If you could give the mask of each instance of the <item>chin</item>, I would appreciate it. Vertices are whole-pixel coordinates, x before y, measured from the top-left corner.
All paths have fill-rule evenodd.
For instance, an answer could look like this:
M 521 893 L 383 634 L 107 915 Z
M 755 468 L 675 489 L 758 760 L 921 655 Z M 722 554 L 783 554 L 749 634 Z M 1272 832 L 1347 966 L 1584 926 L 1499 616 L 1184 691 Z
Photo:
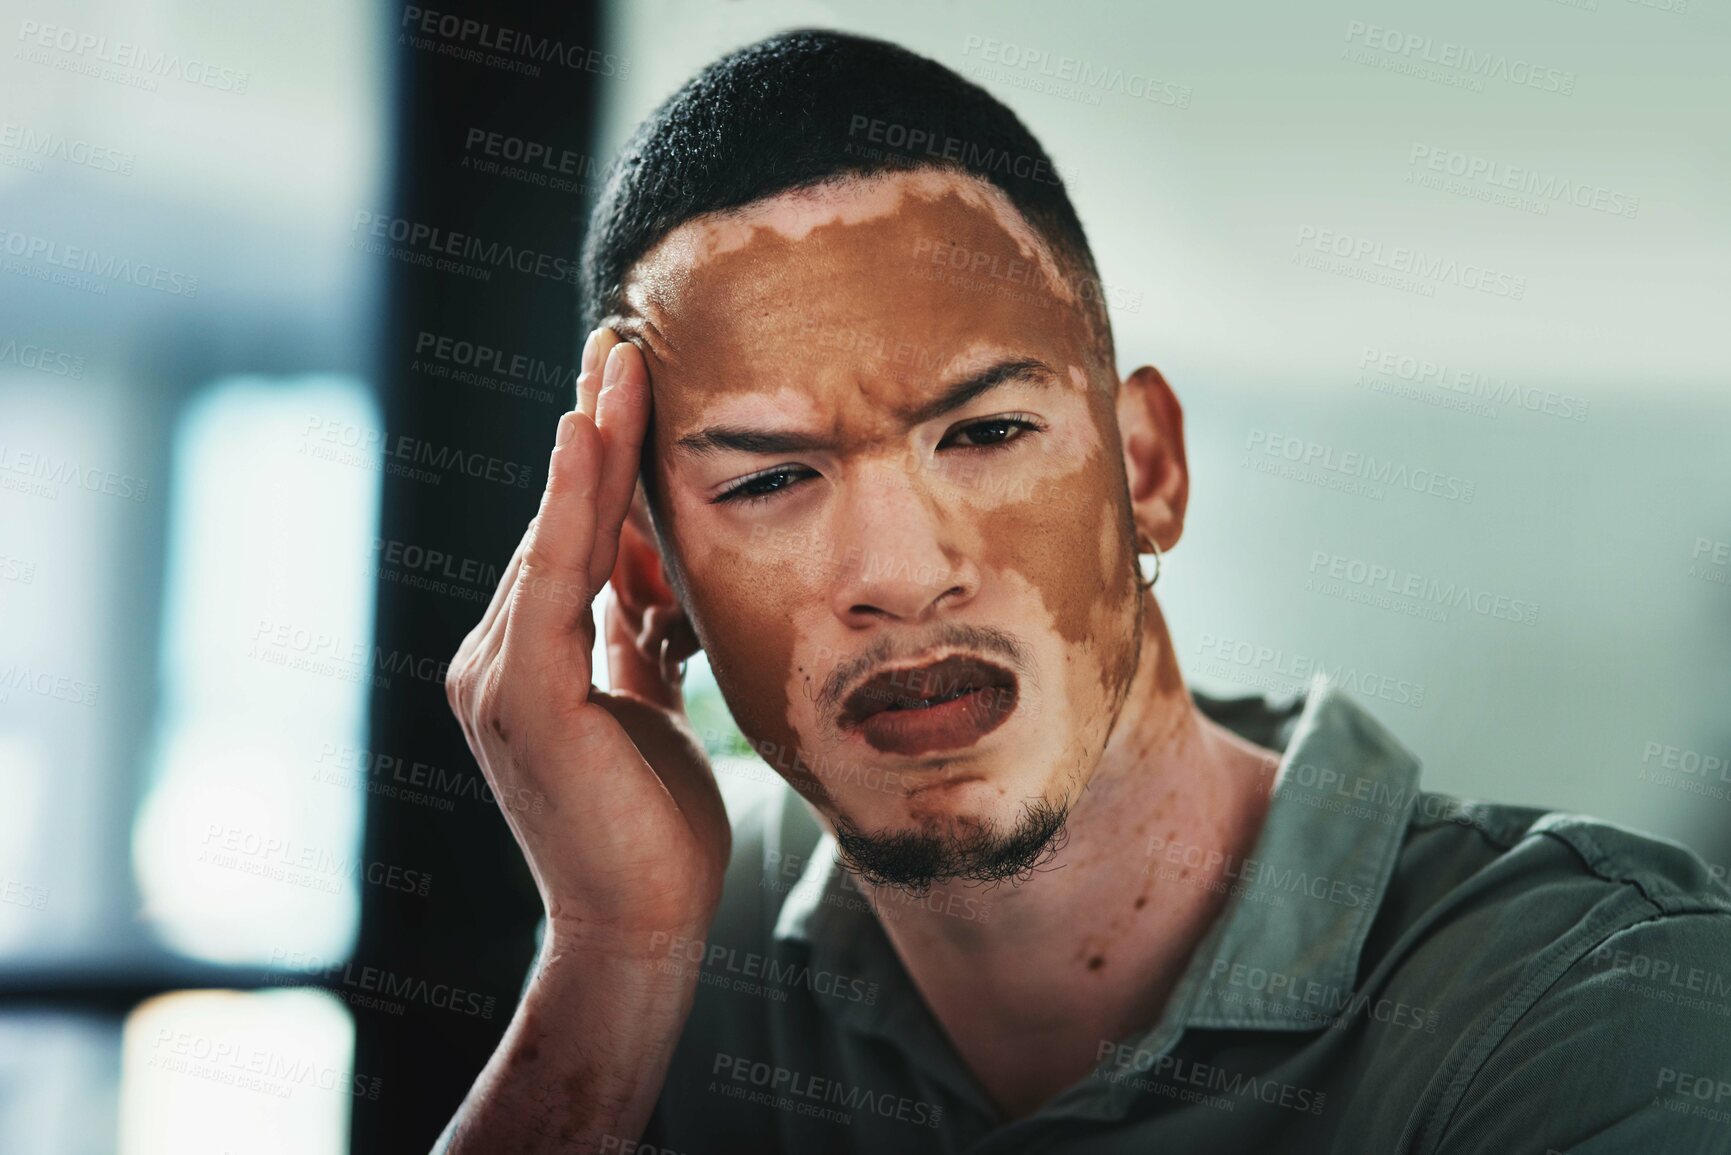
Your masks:
M 886 807 L 881 802 L 868 808 L 875 812 L 868 816 L 845 806 L 831 821 L 846 865 L 872 883 L 916 891 L 951 880 L 987 882 L 1023 877 L 1057 850 L 1068 814 L 1067 806 L 1037 791 L 1015 793 L 983 776 L 959 776 L 952 783 L 925 787 L 916 795 Z
M 939 769 L 900 770 L 888 767 L 881 772 L 881 789 L 854 783 L 847 788 L 830 791 L 831 807 L 857 831 L 881 836 L 908 835 L 964 840 L 1008 833 L 1016 827 L 1030 805 L 1064 805 L 1066 798 L 1059 775 L 1031 773 L 1027 768 L 996 766 L 984 761 L 955 764 Z

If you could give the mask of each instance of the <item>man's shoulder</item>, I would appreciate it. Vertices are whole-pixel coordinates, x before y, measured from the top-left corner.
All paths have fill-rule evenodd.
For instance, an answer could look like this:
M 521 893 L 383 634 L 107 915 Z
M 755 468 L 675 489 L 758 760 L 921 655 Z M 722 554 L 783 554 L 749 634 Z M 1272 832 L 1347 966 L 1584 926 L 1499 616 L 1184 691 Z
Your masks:
M 1510 1120 L 1528 1119 L 1539 1107 L 1581 1121 L 1577 1140 L 1589 1140 L 1595 1126 L 1622 1139 L 1673 1137 L 1704 1072 L 1731 1070 L 1731 895 L 1712 866 L 1678 843 L 1587 815 L 1424 794 L 1417 796 L 1393 879 L 1360 964 L 1362 980 L 1386 997 L 1425 1006 L 1434 1033 L 1425 1041 L 1387 1036 L 1381 1059 L 1396 1064 L 1407 1049 L 1430 1073 L 1432 1091 L 1414 1151 L 1516 1149 Z M 1681 1105 L 1655 1107 L 1670 1096 Z
M 1415 796 L 1395 879 L 1396 888 L 1429 891 L 1436 901 L 1463 905 L 1523 902 L 1537 894 L 1580 915 L 1613 901 L 1655 917 L 1693 913 L 1731 913 L 1731 895 L 1723 868 L 1713 867 L 1683 844 L 1586 814 L 1465 799 L 1426 791 Z

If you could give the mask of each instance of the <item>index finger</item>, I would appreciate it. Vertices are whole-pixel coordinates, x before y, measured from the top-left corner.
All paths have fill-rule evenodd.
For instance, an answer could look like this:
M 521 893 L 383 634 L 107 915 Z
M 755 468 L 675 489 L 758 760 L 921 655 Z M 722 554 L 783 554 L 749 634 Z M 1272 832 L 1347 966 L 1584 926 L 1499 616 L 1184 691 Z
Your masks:
M 602 579 L 611 574 L 617 557 L 620 532 L 631 505 L 642 460 L 642 448 L 651 410 L 650 385 L 646 363 L 640 350 L 629 341 L 621 341 L 611 347 L 602 376 L 603 382 L 596 404 L 595 416 L 604 447 L 597 503 L 595 547 L 589 571 Z
M 590 569 L 596 534 L 596 504 L 601 469 L 602 445 L 594 422 L 580 410 L 572 410 L 560 418 L 558 440 L 550 458 L 548 479 L 539 509 L 526 539 L 518 577 L 507 611 L 505 646 L 513 650 L 524 644 L 533 650 L 547 639 L 562 638 L 586 618 L 591 600 L 607 577 Z

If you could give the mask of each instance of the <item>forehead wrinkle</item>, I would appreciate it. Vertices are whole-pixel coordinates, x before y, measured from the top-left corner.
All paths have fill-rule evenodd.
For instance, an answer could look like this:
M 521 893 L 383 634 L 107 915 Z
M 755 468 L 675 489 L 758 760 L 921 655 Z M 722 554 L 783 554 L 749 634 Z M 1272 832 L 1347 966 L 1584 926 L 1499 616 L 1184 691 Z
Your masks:
M 954 369 L 934 375 L 945 384 L 922 395 L 907 396 L 907 390 L 876 384 L 856 374 L 851 389 L 843 387 L 839 398 L 826 405 L 824 396 L 791 387 L 729 394 L 714 398 L 698 416 L 700 427 L 673 437 L 673 449 L 698 459 L 729 451 L 768 454 L 782 452 L 868 450 L 887 445 L 906 432 L 1018 385 L 1038 390 L 1063 389 L 1064 381 L 1053 367 L 1037 358 L 1012 352 L 995 342 L 978 342 L 950 358 L 949 365 L 979 365 L 979 369 L 969 372 Z M 735 419 L 715 421 L 716 410 L 750 408 L 769 411 L 777 418 L 787 415 L 792 398 L 808 401 L 814 424 L 821 424 L 824 410 L 831 414 L 827 435 L 774 419 L 767 424 L 752 424 L 757 418 L 728 414 Z M 955 397 L 958 385 L 979 386 L 989 374 L 991 382 L 964 397 Z M 760 437 L 763 447 L 736 444 Z M 849 423 L 863 430 L 849 437 L 845 428 Z M 948 402 L 942 413 L 931 411 Z

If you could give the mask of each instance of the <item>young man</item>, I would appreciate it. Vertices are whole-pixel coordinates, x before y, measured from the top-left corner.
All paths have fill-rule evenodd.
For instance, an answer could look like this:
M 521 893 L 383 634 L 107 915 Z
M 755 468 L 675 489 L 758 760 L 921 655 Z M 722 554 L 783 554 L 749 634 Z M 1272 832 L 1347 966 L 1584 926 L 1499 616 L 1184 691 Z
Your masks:
M 1180 404 L 1154 368 L 1119 376 L 1094 260 L 1047 156 L 1008 109 L 939 65 L 877 41 L 809 31 L 775 37 L 712 64 L 652 115 L 623 152 L 595 214 L 585 253 L 587 340 L 578 409 L 561 419 L 543 502 L 485 615 L 453 661 L 448 693 L 493 788 L 542 791 L 544 812 L 505 811 L 547 904 L 543 948 L 506 1036 L 441 1141 L 448 1152 L 817 1151 L 1731 1152 L 1731 898 L 1683 848 L 1577 817 L 1420 794 L 1416 758 L 1343 692 L 1320 681 L 1293 700 L 1214 699 L 1188 691 L 1138 554 L 1170 552 L 1182 531 L 1188 487 Z M 701 647 L 740 729 L 791 788 L 730 828 L 706 760 L 680 713 L 679 666 Z M 611 578 L 615 595 L 604 620 L 613 692 L 591 688 L 592 597 Z

